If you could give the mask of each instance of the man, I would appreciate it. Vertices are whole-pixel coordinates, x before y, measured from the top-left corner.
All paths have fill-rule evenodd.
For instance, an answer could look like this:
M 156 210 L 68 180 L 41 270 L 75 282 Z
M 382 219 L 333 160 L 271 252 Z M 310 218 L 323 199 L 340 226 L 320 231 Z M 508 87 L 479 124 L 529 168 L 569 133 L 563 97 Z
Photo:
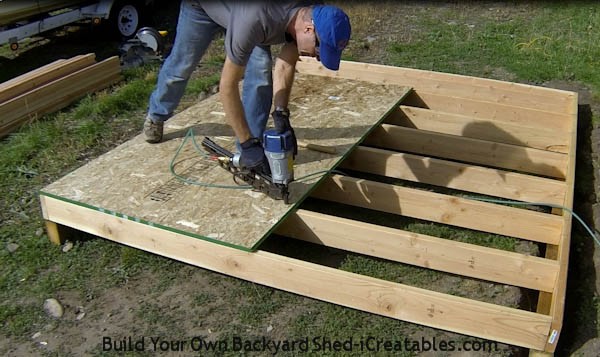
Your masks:
M 224 28 L 226 57 L 220 80 L 220 96 L 228 122 L 234 131 L 239 143 L 241 154 L 240 164 L 247 168 L 256 167 L 264 163 L 264 153 L 259 140 L 266 126 L 271 105 L 275 106 L 273 117 L 276 129 L 281 132 L 292 130 L 289 120 L 288 102 L 294 77 L 295 65 L 301 55 L 317 57 L 327 69 L 338 70 L 341 53 L 349 41 L 351 29 L 347 15 L 337 7 L 320 5 L 308 6 L 307 2 L 235 1 L 214 1 L 182 0 L 175 43 L 159 74 L 157 86 L 150 98 L 149 108 L 144 125 L 146 140 L 152 144 L 162 141 L 163 124 L 173 113 L 183 94 L 189 78 L 216 33 Z M 273 80 L 270 45 L 284 43 L 275 65 Z M 241 100 L 238 84 L 244 76 L 243 95 Z

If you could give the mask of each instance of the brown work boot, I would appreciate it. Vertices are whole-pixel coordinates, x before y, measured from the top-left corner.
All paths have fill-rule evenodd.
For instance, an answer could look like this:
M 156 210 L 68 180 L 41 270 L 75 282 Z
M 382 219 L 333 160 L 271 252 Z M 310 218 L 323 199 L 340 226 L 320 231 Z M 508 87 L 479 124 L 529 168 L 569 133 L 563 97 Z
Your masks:
M 157 123 L 153 122 L 151 118 L 147 117 L 144 123 L 143 132 L 145 135 L 145 140 L 149 143 L 158 143 L 162 141 L 163 133 L 163 121 Z

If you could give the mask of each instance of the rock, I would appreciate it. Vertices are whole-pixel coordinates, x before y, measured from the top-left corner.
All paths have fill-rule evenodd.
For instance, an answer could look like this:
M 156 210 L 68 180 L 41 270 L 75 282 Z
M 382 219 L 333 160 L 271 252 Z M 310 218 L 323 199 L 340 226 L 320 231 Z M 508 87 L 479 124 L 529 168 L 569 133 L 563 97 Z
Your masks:
M 9 253 L 14 253 L 19 247 L 19 245 L 14 243 L 9 243 L 6 245 L 6 249 L 7 249 Z
M 41 237 L 43 235 L 44 231 L 44 229 L 42 228 L 38 228 L 35 233 L 35 234 L 37 237 Z
M 73 242 L 67 241 L 64 245 L 62 249 L 63 252 L 66 253 L 71 250 L 74 246 Z
M 266 330 L 267 332 L 268 333 L 272 331 L 273 330 L 273 326 L 271 325 L 269 325 Z
M 48 315 L 49 315 L 55 318 L 59 318 L 63 316 L 64 312 L 64 310 L 61 304 L 56 299 L 52 298 L 48 299 L 46 299 L 44 303 L 44 309 Z
M 81 312 L 76 316 L 76 320 L 80 321 L 81 320 L 85 317 L 86 313 L 85 312 Z
M 598 352 L 600 349 L 600 338 L 596 338 L 586 342 L 580 349 L 576 351 L 573 355 L 575 355 L 583 357 L 593 357 L 598 356 Z
M 208 92 L 204 91 L 202 92 L 198 95 L 197 101 L 201 101 L 205 100 L 209 96 Z
M 37 332 L 30 338 L 35 339 L 39 338 L 42 334 L 41 333 L 41 332 Z

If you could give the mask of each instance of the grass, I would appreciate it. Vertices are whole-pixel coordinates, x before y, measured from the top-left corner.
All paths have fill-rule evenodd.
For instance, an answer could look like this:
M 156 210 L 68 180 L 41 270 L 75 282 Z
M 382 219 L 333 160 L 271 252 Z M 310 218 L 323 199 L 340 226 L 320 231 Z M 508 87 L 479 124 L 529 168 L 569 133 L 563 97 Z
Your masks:
M 90 304 L 109 289 L 130 287 L 130 282 L 143 277 L 150 286 L 144 291 L 143 299 L 158 298 L 175 285 L 201 274 L 206 277 L 207 292 L 200 286 L 190 293 L 188 306 L 170 309 L 158 303 L 144 303 L 134 311 L 140 331 L 152 335 L 158 332 L 174 337 L 187 335 L 184 326 L 199 334 L 207 334 L 210 327 L 212 338 L 264 336 L 266 327 L 272 324 L 274 338 L 323 336 L 333 339 L 359 339 L 371 336 L 387 340 L 439 336 L 459 340 L 464 337 L 300 297 L 205 271 L 137 250 L 84 235 L 67 254 L 49 244 L 44 233 L 37 193 L 44 186 L 138 133 L 148 98 L 156 80 L 156 66 L 126 71 L 124 82 L 111 89 L 85 98 L 69 108 L 26 126 L 0 143 L 0 170 L 2 174 L 0 214 L 0 335 L 18 342 L 28 341 L 34 332 L 62 323 L 48 318 L 41 309 L 44 299 L 69 293 L 77 294 L 79 300 Z M 596 42 L 600 35 L 600 5 L 593 3 L 537 3 L 521 5 L 459 4 L 409 2 L 405 6 L 386 1 L 377 6 L 363 2 L 340 3 L 351 15 L 355 37 L 345 55 L 346 59 L 372 58 L 378 45 L 384 48 L 376 57 L 386 64 L 535 83 L 557 80 L 578 81 L 591 88 L 597 100 L 600 92 L 600 74 L 597 70 L 600 52 Z M 430 271 L 292 242 L 286 247 L 308 259 L 328 261 L 332 255 L 341 269 L 418 286 L 439 285 L 458 295 L 468 288 L 484 301 L 504 293 L 502 286 L 490 286 Z M 361 219 L 440 237 L 457 237 L 462 241 L 509 250 L 515 250 L 515 240 L 411 220 L 396 221 L 389 215 L 371 212 Z M 217 83 L 223 56 L 221 39 L 203 63 L 201 74 L 189 83 L 186 100 L 190 102 Z M 574 313 L 585 328 L 598 328 L 599 299 L 591 295 Z M 379 33 L 390 12 L 405 30 L 396 36 Z M 18 249 L 12 253 L 3 248 L 10 243 L 19 244 Z M 373 44 L 366 38 L 371 35 L 378 37 Z M 504 345 L 500 355 L 512 351 Z M 576 233 L 574 241 L 587 239 Z M 190 315 L 198 318 L 200 322 L 190 322 Z M 516 10 L 508 12 L 508 7 L 514 5 Z M 94 355 L 106 355 L 94 349 Z M 442 284 L 456 284 L 453 289 Z
M 489 77 L 493 68 L 503 68 L 513 74 L 517 81 L 539 83 L 554 80 L 571 80 L 584 82 L 592 87 L 597 94 L 600 89 L 600 73 L 596 69 L 600 63 L 600 48 L 594 42 L 600 35 L 600 10 L 596 4 L 554 2 L 549 3 L 525 5 L 532 11 L 524 11 L 513 14 L 507 19 L 494 21 L 494 11 L 489 11 L 488 18 L 474 19 L 468 11 L 462 11 L 462 7 L 457 8 L 449 7 L 434 18 L 420 17 L 415 25 L 423 30 L 420 36 L 413 38 L 410 42 L 392 43 L 390 47 L 390 64 L 447 72 Z

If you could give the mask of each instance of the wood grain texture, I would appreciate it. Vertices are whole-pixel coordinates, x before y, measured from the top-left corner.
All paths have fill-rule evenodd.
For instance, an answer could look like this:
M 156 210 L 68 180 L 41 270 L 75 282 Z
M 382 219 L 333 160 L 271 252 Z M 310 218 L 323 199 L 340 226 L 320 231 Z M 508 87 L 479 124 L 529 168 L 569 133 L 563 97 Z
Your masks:
M 468 163 L 518 171 L 520 172 L 564 179 L 567 167 L 568 156 L 564 154 L 524 147 L 450 135 L 386 124 L 379 126 L 366 140 L 364 144 L 418 154 L 462 161 Z
M 119 58 L 115 56 L 98 63 L 91 65 L 42 85 L 0 104 L 0 110 L 3 114 L 0 120 L 0 136 L 6 135 L 14 128 L 30 120 L 34 120 L 45 114 L 55 111 L 90 93 L 103 89 L 121 79 Z
M 525 347 L 542 349 L 548 332 L 551 317 L 544 315 L 472 300 L 351 273 L 263 251 L 246 252 L 162 229 L 48 197 L 43 197 L 41 202 L 48 214 L 47 219 L 70 226 L 76 225 L 80 230 L 121 243 L 203 268 L 306 296 L 373 313 L 424 325 Z
M 340 167 L 395 178 L 476 193 L 499 197 L 511 200 L 562 205 L 565 197 L 566 183 L 563 181 L 528 175 L 497 169 L 488 168 L 425 156 L 404 153 L 363 146 L 359 146 L 348 158 L 341 163 Z
M 556 259 L 560 265 L 558 277 L 556 285 L 549 302 L 549 312 L 552 317 L 551 332 L 552 340 L 548 339 L 544 351 L 549 352 L 555 352 L 563 326 L 563 321 L 565 310 L 565 301 L 566 297 L 570 247 L 571 241 L 572 215 L 566 210 L 555 210 L 552 212 L 562 214 L 563 224 L 559 243 L 555 246 L 550 246 L 546 253 L 547 258 Z M 576 172 L 576 163 L 577 121 L 577 115 L 573 113 L 569 132 L 571 136 L 571 144 L 569 154 L 569 164 L 567 168 L 566 181 L 568 189 L 565 196 L 563 207 L 573 210 L 574 198 L 574 191 Z M 570 104 L 574 111 L 578 108 L 578 98 L 576 95 Z M 547 295 L 543 294 L 539 298 L 543 305 L 547 303 Z
M 191 129 L 198 143 L 207 135 L 223 146 L 235 151 L 233 132 L 226 123 L 218 96 L 213 96 L 170 119 L 165 125 L 164 142 L 154 145 L 146 143 L 141 135 L 131 140 L 42 190 L 46 193 L 108 211 L 120 213 L 198 237 L 248 250 L 253 249 L 293 207 L 248 189 L 230 189 L 199 186 L 182 182 L 172 175 L 169 167 L 187 132 Z M 308 76 L 298 76 L 292 91 L 290 107 L 294 128 L 298 138 L 314 144 L 321 144 L 336 148 L 336 155 L 300 148 L 295 167 L 295 178 L 330 169 L 405 96 L 409 88 Z M 231 174 L 199 153 L 189 138 L 174 163 L 175 172 L 191 181 L 209 184 L 235 186 Z M 298 203 L 322 176 L 315 176 L 312 180 L 292 182 L 290 202 Z
M 501 104 L 562 114 L 573 114 L 578 112 L 570 105 L 575 93 L 556 89 L 511 82 L 417 69 L 348 61 L 341 61 L 339 71 L 332 71 L 325 68 L 315 59 L 308 57 L 301 57 L 301 61 L 296 66 L 297 70 L 302 73 L 357 80 L 369 81 L 374 83 L 403 85 L 412 87 L 416 92 L 425 92 L 487 102 L 491 104 Z M 537 119 L 531 117 L 532 121 Z
M 437 132 L 445 134 L 461 136 L 489 141 L 564 153 L 568 152 L 568 144 L 570 139 L 568 131 L 557 130 L 553 126 L 534 127 L 527 125 L 529 123 L 521 123 L 517 124 L 504 121 L 490 119 L 484 120 L 474 118 L 469 116 L 403 105 L 386 119 L 386 123 L 398 125 L 417 129 Z
M 314 197 L 347 204 L 450 225 L 539 242 L 555 244 L 559 241 L 563 222 L 561 218 L 554 215 L 456 197 L 422 190 L 398 186 L 346 176 L 335 175 L 328 178 L 311 193 Z
M 5 82 L 0 83 L 0 103 L 4 102 L 10 99 L 34 89 L 50 82 L 94 64 L 95 63 L 95 54 L 88 54 L 76 56 L 68 59 L 58 60 Z
M 552 291 L 558 274 L 558 265 L 556 261 L 469 244 L 375 225 L 304 210 L 298 210 L 287 218 L 275 233 L 317 244 L 376 257 L 470 277 L 543 291 Z

